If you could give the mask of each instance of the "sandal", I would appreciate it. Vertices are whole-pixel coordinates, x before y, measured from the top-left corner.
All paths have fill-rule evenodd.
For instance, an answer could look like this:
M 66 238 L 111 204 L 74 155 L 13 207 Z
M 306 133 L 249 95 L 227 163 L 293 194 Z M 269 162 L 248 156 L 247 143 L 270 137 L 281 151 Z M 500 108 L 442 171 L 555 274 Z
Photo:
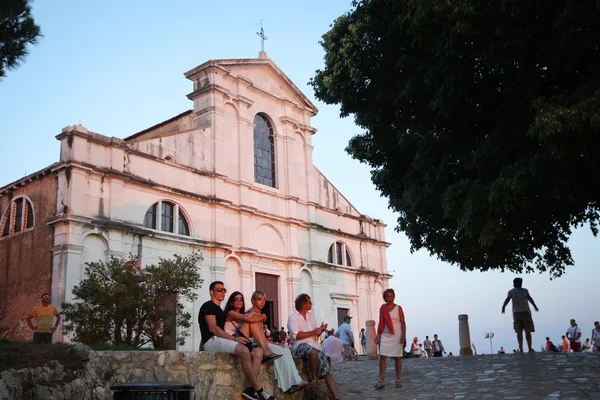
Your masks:
M 385 384 L 383 380 L 380 380 L 374 385 L 375 389 L 381 389 L 385 387 Z
M 395 384 L 394 386 L 395 388 L 399 388 L 402 387 L 402 384 L 400 380 L 395 380 Z
M 273 361 L 282 357 L 282 355 L 280 354 L 272 353 L 263 357 L 262 364 Z
M 297 385 L 292 385 L 290 389 L 286 392 L 289 394 L 292 394 L 299 391 L 304 389 L 306 385 L 301 385 L 303 386 Z

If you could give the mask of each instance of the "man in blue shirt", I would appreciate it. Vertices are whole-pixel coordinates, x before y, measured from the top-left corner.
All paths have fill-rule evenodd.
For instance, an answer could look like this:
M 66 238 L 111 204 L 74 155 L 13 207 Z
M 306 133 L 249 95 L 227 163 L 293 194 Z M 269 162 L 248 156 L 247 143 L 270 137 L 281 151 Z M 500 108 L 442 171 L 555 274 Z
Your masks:
M 343 323 L 338 327 L 338 331 L 339 337 L 343 344 L 344 349 L 344 353 L 343 353 L 345 361 L 352 361 L 352 350 L 354 347 L 354 338 L 352 330 L 350 324 L 352 317 L 348 315 L 346 315 L 343 320 Z

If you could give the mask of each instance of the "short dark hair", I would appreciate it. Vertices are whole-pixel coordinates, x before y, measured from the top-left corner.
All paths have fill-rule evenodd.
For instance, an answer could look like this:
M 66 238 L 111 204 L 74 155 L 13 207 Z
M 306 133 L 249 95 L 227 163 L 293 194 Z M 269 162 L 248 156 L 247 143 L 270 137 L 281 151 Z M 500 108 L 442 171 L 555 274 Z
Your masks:
M 211 283 L 209 287 L 209 291 L 211 291 L 215 289 L 215 286 L 219 284 L 224 286 L 224 283 L 221 281 L 215 281 Z
M 513 282 L 514 287 L 521 288 L 522 286 L 523 279 L 519 277 L 518 277 L 514 279 Z
M 303 293 L 299 295 L 298 295 L 296 299 L 295 300 L 295 308 L 297 311 L 301 310 L 303 306 L 307 303 L 310 298 L 309 294 Z
M 390 293 L 390 292 L 395 294 L 395 293 L 394 289 L 393 289 L 389 288 L 391 289 L 386 289 L 383 293 L 383 300 L 386 301 L 388 293 Z

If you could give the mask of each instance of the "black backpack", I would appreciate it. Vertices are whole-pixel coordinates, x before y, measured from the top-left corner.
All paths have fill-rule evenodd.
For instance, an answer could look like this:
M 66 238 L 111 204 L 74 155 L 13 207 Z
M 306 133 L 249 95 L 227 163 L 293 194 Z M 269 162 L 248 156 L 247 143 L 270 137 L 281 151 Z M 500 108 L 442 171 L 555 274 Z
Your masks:
M 553 352 L 559 352 L 559 351 L 555 344 L 551 342 L 550 346 L 550 350 Z

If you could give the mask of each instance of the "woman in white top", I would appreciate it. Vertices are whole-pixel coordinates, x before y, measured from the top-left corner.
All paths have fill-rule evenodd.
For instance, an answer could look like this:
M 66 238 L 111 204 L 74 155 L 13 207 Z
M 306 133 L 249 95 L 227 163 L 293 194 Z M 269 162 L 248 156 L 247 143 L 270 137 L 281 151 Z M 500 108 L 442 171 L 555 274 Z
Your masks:
M 379 346 L 380 352 L 380 359 L 379 366 L 380 378 L 375 388 L 380 389 L 386 386 L 384 382 L 387 365 L 387 357 L 393 357 L 395 362 L 395 372 L 396 378 L 394 387 L 398 388 L 402 386 L 400 379 L 402 368 L 402 359 L 406 342 L 406 324 L 402 307 L 394 303 L 395 297 L 395 293 L 393 289 L 388 289 L 383 292 L 383 297 L 386 303 L 381 306 L 380 311 L 379 323 L 376 338 L 376 342 Z
M 275 360 L 274 366 L 275 372 L 275 376 L 277 380 L 279 388 L 284 392 L 293 393 L 304 388 L 309 383 L 301 378 L 299 374 L 290 351 L 282 346 L 272 343 L 268 343 L 269 349 L 275 353 L 283 356 L 279 359 Z M 252 305 L 251 309 L 247 310 L 247 313 L 265 315 L 261 313 L 266 301 L 266 294 L 262 291 L 255 291 L 253 294 L 251 299 Z
M 418 337 L 414 337 L 413 340 L 413 342 L 411 344 L 411 352 L 415 358 L 420 358 L 421 352 L 418 342 Z

